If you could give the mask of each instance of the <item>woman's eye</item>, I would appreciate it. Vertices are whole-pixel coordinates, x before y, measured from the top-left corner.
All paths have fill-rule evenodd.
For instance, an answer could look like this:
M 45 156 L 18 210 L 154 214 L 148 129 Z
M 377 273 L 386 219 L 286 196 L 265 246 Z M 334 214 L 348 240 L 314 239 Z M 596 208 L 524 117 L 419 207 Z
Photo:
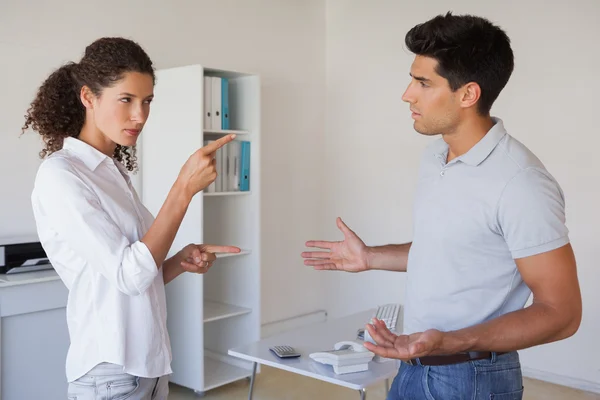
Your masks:
M 128 103 L 130 102 L 130 98 L 126 98 L 128 97 L 120 99 L 121 102 Z

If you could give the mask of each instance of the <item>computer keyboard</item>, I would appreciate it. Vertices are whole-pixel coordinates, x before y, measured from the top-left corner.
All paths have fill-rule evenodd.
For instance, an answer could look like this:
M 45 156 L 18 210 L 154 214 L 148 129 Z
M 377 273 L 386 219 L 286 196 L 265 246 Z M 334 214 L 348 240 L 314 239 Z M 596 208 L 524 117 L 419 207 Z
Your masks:
M 403 318 L 403 309 L 402 305 L 398 304 L 386 304 L 378 307 L 372 318 L 377 319 L 383 321 L 388 329 L 393 333 L 398 335 L 402 332 Z M 364 341 L 375 343 L 367 330 L 364 330 Z

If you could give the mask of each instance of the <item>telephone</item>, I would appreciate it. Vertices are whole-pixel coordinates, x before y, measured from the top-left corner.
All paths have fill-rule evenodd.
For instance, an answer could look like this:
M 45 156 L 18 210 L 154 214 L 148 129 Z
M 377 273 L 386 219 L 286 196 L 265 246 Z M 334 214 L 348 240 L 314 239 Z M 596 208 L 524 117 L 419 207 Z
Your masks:
M 350 341 L 343 341 L 339 342 L 334 345 L 334 350 L 343 350 L 350 349 L 355 352 L 369 352 L 369 351 L 361 342 L 349 340 Z
M 373 358 L 375 354 L 365 348 L 361 342 L 357 341 L 342 341 L 334 344 L 334 350 L 316 352 L 309 355 L 315 361 L 323 364 L 332 365 L 335 373 L 340 374 L 359 372 L 368 370 L 368 364 Z

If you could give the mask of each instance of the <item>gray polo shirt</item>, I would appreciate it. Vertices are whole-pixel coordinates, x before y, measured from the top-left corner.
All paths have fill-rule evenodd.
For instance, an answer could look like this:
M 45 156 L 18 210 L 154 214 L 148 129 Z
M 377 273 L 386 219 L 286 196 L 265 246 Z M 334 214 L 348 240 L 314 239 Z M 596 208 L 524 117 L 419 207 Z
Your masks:
M 553 250 L 570 242 L 565 222 L 565 201 L 561 188 L 536 156 L 521 143 L 506 133 L 502 121 L 496 118 L 494 127 L 468 152 L 446 164 L 448 145 L 441 139 L 434 142 L 425 150 L 421 163 L 415 201 L 413 242 L 409 253 L 407 287 L 404 320 L 404 333 L 422 332 L 431 328 L 447 331 L 468 327 L 523 308 L 531 292 L 522 280 L 514 260 Z

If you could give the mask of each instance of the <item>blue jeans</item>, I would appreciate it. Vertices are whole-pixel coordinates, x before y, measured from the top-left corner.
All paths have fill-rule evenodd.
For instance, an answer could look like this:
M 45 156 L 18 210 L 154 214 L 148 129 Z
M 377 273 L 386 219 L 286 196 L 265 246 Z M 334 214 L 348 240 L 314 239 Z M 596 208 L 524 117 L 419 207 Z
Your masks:
M 442 366 L 432 366 L 410 365 L 402 362 L 398 373 L 395 378 L 388 394 L 387 400 L 521 400 L 523 396 L 523 385 L 521 368 L 518 353 L 512 352 L 497 356 L 494 352 L 491 359 L 487 359 Z

